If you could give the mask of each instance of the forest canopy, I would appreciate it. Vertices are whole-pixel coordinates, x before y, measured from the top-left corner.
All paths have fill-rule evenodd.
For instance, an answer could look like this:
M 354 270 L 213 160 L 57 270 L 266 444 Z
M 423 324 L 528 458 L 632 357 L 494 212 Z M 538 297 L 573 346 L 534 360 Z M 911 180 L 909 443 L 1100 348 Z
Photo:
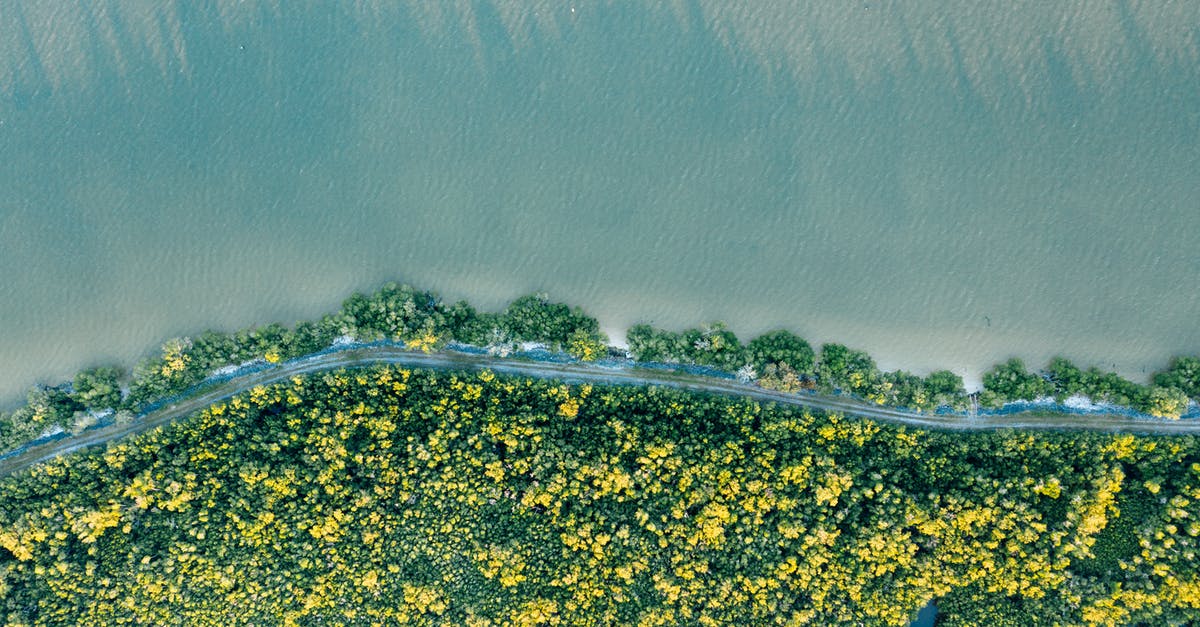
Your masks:
M 1200 448 L 1195 438 L 1076 433 L 939 433 L 737 399 L 651 387 L 604 387 L 476 373 L 443 373 L 378 366 L 310 375 L 248 391 L 168 426 L 98 449 L 72 454 L 0 481 L 0 613 L 7 624 L 116 624 L 709 625 L 906 624 L 930 599 L 938 599 L 942 625 L 1179 624 L 1193 622 L 1200 611 L 1200 580 L 1195 553 L 1200 526 Z

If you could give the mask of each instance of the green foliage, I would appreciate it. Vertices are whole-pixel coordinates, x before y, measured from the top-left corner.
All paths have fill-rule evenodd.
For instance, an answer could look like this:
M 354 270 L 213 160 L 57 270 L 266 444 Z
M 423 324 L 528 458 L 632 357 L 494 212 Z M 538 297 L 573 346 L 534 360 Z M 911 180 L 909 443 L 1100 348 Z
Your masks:
M 274 363 L 308 354 L 329 346 L 333 340 L 345 330 L 346 319 L 341 316 L 328 316 L 317 322 L 303 322 L 290 329 L 278 324 L 250 328 L 231 333 L 207 331 L 194 338 L 177 338 L 164 344 L 159 355 L 142 361 L 135 367 L 126 403 L 134 408 L 182 391 L 206 378 L 216 369 L 258 360 Z
M 1084 372 L 1064 358 L 1056 357 L 1047 366 L 1046 375 L 1053 388 L 1053 393 L 1058 401 L 1073 395 L 1082 395 L 1096 401 L 1131 407 L 1137 410 L 1157 417 L 1178 418 L 1186 409 L 1188 399 L 1183 387 L 1188 386 L 1187 373 L 1190 367 L 1186 358 L 1178 358 L 1172 362 L 1172 369 L 1165 373 L 1157 373 L 1153 378 L 1155 384 L 1151 386 L 1140 385 L 1127 380 L 1112 372 L 1103 372 L 1093 367 Z
M 700 328 L 691 328 L 679 333 L 654 328 L 644 324 L 635 325 L 627 333 L 628 348 L 637 361 L 646 361 L 702 365 L 733 372 L 750 362 L 751 358 L 735 334 L 720 321 Z
M 631 354 L 639 361 L 708 365 L 732 372 L 747 364 L 753 367 L 760 387 L 794 393 L 807 387 L 819 387 L 826 391 L 839 389 L 878 403 L 929 411 L 943 405 L 962 409 L 967 399 L 961 377 L 948 371 L 934 372 L 927 380 L 903 371 L 882 373 L 867 353 L 838 344 L 824 344 L 818 359 L 806 340 L 786 330 L 772 331 L 755 338 L 742 348 L 736 336 L 720 322 L 707 327 L 675 333 L 640 324 L 631 328 L 627 334 Z
M 1192 556 L 1200 511 L 1200 446 L 1194 437 L 1160 438 L 1100 434 L 928 432 L 754 402 L 657 388 L 571 386 L 549 381 L 377 367 L 312 375 L 253 389 L 181 421 L 102 449 L 73 454 L 0 481 L 0 622 L 7 624 L 130 624 L 696 625 L 907 624 L 920 606 L 937 597 L 942 625 L 1112 625 L 1193 623 L 1200 606 L 1200 564 Z M 893 381 L 929 386 L 908 374 Z
M 564 349 L 569 346 L 573 335 L 578 333 L 583 335 L 593 342 L 604 343 L 606 340 L 599 331 L 598 321 L 586 314 L 579 308 L 549 301 L 545 295 L 526 295 L 512 302 L 504 312 L 503 325 L 517 341 L 544 343 L 555 349 Z
M 1097 535 L 1092 550 L 1093 556 L 1079 561 L 1076 570 L 1083 575 L 1106 578 L 1119 574 L 1121 563 L 1133 563 L 1140 554 L 1139 538 L 1153 531 L 1160 508 L 1158 498 L 1142 485 L 1134 481 L 1118 495 L 1115 506 L 1119 515 Z
M 0 414 L 0 446 L 6 449 L 14 447 L 33 439 L 48 431 L 60 430 L 68 430 L 74 425 L 75 413 L 86 409 L 73 395 L 58 387 L 38 386 L 28 392 L 25 405 L 9 414 Z
M 962 377 L 948 370 L 940 370 L 930 373 L 925 380 L 925 389 L 933 398 L 935 406 L 942 406 L 959 407 L 965 402 L 966 394 Z
M 810 376 L 815 374 L 815 354 L 809 343 L 802 338 L 787 330 L 777 330 L 759 336 L 750 341 L 746 347 L 746 356 L 749 361 L 759 372 L 763 372 L 768 364 L 785 364 L 799 374 Z
M 1084 375 L 1084 388 L 1083 393 L 1094 400 L 1144 409 L 1148 400 L 1149 391 L 1147 387 L 1139 385 L 1127 380 L 1112 372 L 1103 372 L 1094 367 L 1088 369 Z
M 120 367 L 114 366 L 105 366 L 82 371 L 75 376 L 73 384 L 73 396 L 76 402 L 86 408 L 97 410 L 121 407 L 122 397 L 120 383 L 123 373 Z
M 464 301 L 447 306 L 433 293 L 390 283 L 370 295 L 356 294 L 347 299 L 338 313 L 288 328 L 278 323 L 229 333 L 209 331 L 192 338 L 177 338 L 164 344 L 161 352 L 135 365 L 124 400 L 121 396 L 121 372 L 108 367 L 80 373 L 68 398 L 43 390 L 34 392 L 28 405 L 0 418 L 0 448 L 12 448 L 50 429 L 79 427 L 75 412 L 119 408 L 134 411 L 189 389 L 222 368 L 260 361 L 276 363 L 321 351 L 341 336 L 363 341 L 385 340 L 402 342 L 412 349 L 431 351 L 452 340 L 483 347 L 500 356 L 510 354 L 520 342 L 540 342 L 586 361 L 605 355 L 607 339 L 599 330 L 598 321 L 577 309 L 536 294 L 519 298 L 502 313 L 480 312 Z M 826 392 L 839 389 L 875 403 L 927 410 L 943 405 L 963 409 L 967 401 L 960 377 L 946 370 L 933 373 L 923 380 L 907 372 L 882 373 L 868 354 L 839 344 L 825 344 L 818 358 L 805 340 L 787 331 L 772 331 L 743 344 L 722 322 L 677 333 L 636 324 L 627 334 L 631 353 L 637 360 L 704 365 L 757 380 L 764 387 L 790 392 L 813 386 Z M 1154 375 L 1154 386 L 1140 385 L 1092 367 L 1084 372 L 1064 358 L 1054 358 L 1046 369 L 1045 378 L 1026 371 L 1020 360 L 1012 360 L 985 374 L 981 402 L 987 407 L 1052 394 L 1060 400 L 1075 393 L 1161 417 L 1178 418 L 1187 408 L 1187 398 L 1200 392 L 1200 358 L 1178 357 L 1167 370 Z
M 345 301 L 340 312 L 314 321 L 299 322 L 292 330 L 278 323 L 228 333 L 210 330 L 192 338 L 177 338 L 164 343 L 161 352 L 138 363 L 133 369 L 127 397 L 121 399 L 121 369 L 108 367 L 81 372 L 74 380 L 74 393 L 65 400 L 43 389 L 31 392 L 30 405 L 0 419 L 0 448 L 9 449 L 36 437 L 48 428 L 76 428 L 75 411 L 115 408 L 135 410 L 180 393 L 201 382 L 221 368 L 259 361 L 276 363 L 308 355 L 329 347 L 337 338 L 345 336 L 361 341 L 389 340 L 403 343 L 412 349 L 433 350 L 452 340 L 480 346 L 501 342 L 526 341 L 541 342 L 587 361 L 605 355 L 607 339 L 599 330 L 598 322 L 578 309 L 547 301 L 543 296 L 529 296 L 518 299 L 503 314 L 478 312 L 465 301 L 446 306 L 435 294 L 390 282 L 372 294 L 355 294 Z
M 719 322 L 711 327 L 675 333 L 640 324 L 629 329 L 627 336 L 631 352 L 636 360 L 713 366 L 732 373 L 747 363 L 753 367 L 761 387 L 792 392 L 811 385 L 826 391 L 840 390 L 877 403 L 927 411 L 943 406 L 964 410 L 968 400 L 961 377 L 947 370 L 937 370 L 924 379 L 903 371 L 881 372 L 869 354 L 836 343 L 824 344 L 816 357 L 807 342 L 789 331 L 774 331 L 755 338 L 742 349 L 735 335 Z M 1042 375 L 1027 371 L 1023 361 L 1015 358 L 994 367 L 984 375 L 984 388 L 978 399 L 985 407 L 998 407 L 1012 401 L 1027 401 L 1051 395 L 1060 401 L 1077 394 L 1101 402 L 1127 407 L 1159 417 L 1177 418 L 1188 408 L 1185 396 L 1200 393 L 1200 359 L 1180 357 L 1173 360 L 1170 370 L 1154 375 L 1155 386 L 1140 385 L 1094 367 L 1084 371 L 1063 357 L 1053 358 Z
M 682 344 L 686 363 L 691 363 L 718 368 L 731 372 L 746 364 L 747 359 L 738 337 L 721 322 L 715 322 L 702 328 L 684 330 L 682 334 Z
M 1133 405 L 1139 409 L 1155 417 L 1176 419 L 1180 418 L 1186 407 L 1189 399 L 1183 392 L 1175 388 L 1168 388 L 1152 386 L 1146 396 L 1144 403 L 1138 402 Z
M 601 334 L 581 329 L 577 329 L 571 333 L 566 344 L 563 348 L 570 355 L 582 361 L 593 361 L 605 356 L 607 351 L 606 338 Z
M 1088 386 L 1088 380 L 1084 372 L 1064 357 L 1054 357 L 1047 366 L 1046 371 L 1048 377 L 1054 388 L 1054 397 L 1060 402 L 1068 397 L 1079 394 L 1084 394 Z
M 371 296 L 355 294 L 344 302 L 342 311 L 352 335 L 361 340 L 368 341 L 384 340 L 405 341 L 429 334 L 442 335 L 446 330 L 445 308 L 434 294 L 403 285 L 388 283 Z
M 85 409 L 72 395 L 58 387 L 40 386 L 30 391 L 27 397 L 27 409 L 32 410 L 31 420 L 44 428 L 57 426 L 67 428 L 71 425 L 75 412 Z
M 1045 617 L 1046 612 L 1038 612 L 1039 604 L 1026 604 L 1023 599 L 1002 596 L 989 592 L 985 583 L 981 582 L 954 590 L 944 598 L 938 601 L 939 613 L 937 623 L 938 627 L 1026 627 L 1055 624 Z
M 686 359 L 684 338 L 680 334 L 654 328 L 645 324 L 639 324 L 630 328 L 627 333 L 627 341 L 630 352 L 636 360 L 647 362 L 676 363 Z
M 285 334 L 281 340 L 282 358 L 287 359 L 308 355 L 326 348 L 341 334 L 340 325 L 336 317 L 327 317 L 317 322 L 307 321 L 298 323 L 290 333 Z
M 1177 388 L 1191 398 L 1200 398 L 1200 358 L 1194 357 L 1176 357 L 1171 362 L 1167 370 L 1155 374 L 1153 380 L 1155 385 L 1166 388 Z
M 841 344 L 829 343 L 822 346 L 820 355 L 819 370 L 821 379 L 825 385 L 843 389 L 849 391 L 859 391 L 867 389 L 878 379 L 880 374 L 873 359 L 864 351 L 852 350 Z
M 206 332 L 193 339 L 182 338 L 165 343 L 161 354 L 136 365 L 123 404 L 120 398 L 120 372 L 109 368 L 80 373 L 70 399 L 47 402 L 44 391 L 33 394 L 30 405 L 0 419 L 0 445 L 8 449 L 52 427 L 72 428 L 74 412 L 120 406 L 137 409 L 198 384 L 218 368 L 258 360 L 277 362 L 320 351 L 339 336 L 348 335 L 361 340 L 391 339 L 406 342 L 410 347 L 431 350 L 450 340 L 497 348 L 499 355 L 510 352 L 516 341 L 542 342 L 586 361 L 604 355 L 607 339 L 599 332 L 597 321 L 573 307 L 548 301 L 544 296 L 528 296 L 515 300 L 503 314 L 478 312 L 464 301 L 446 307 L 434 294 L 390 283 L 371 295 L 357 294 L 348 299 L 339 313 L 289 329 L 277 324 L 232 333 Z M 791 391 L 814 385 L 827 391 L 838 388 L 878 403 L 928 410 L 944 404 L 961 409 L 966 401 L 960 377 L 942 370 L 922 380 L 906 372 L 881 373 L 868 354 L 837 344 L 824 345 L 818 361 L 806 341 L 787 331 L 775 331 L 753 339 L 744 349 L 735 334 L 719 322 L 711 326 L 675 333 L 637 324 L 627 333 L 631 352 L 637 360 L 700 364 L 733 372 L 747 364 L 754 366 L 763 387 Z M 1047 380 L 1025 371 L 1018 360 L 999 365 L 986 375 L 982 403 L 991 406 L 1052 393 L 1060 399 L 1082 393 L 1095 400 L 1128 406 L 1157 416 L 1178 417 L 1187 407 L 1183 394 L 1194 394 L 1199 361 L 1194 358 L 1176 358 L 1169 370 L 1155 375 L 1156 387 L 1142 386 L 1094 368 L 1085 371 L 1058 357 L 1047 366 Z
M 924 380 L 919 376 L 899 370 L 882 374 L 882 380 L 890 387 L 886 389 L 891 393 L 887 399 L 889 404 L 909 408 L 925 410 L 931 410 L 937 407 L 934 397 L 927 391 Z
M 1023 361 L 1017 358 L 1013 358 L 1006 362 L 995 366 L 983 375 L 983 391 L 980 396 L 980 402 L 986 406 L 998 406 L 1008 401 L 1021 400 L 1031 401 L 1041 397 L 1050 395 L 1054 390 L 1053 384 L 1036 374 L 1027 371 Z
M 502 325 L 501 318 L 498 314 L 479 312 L 466 301 L 458 301 L 449 307 L 445 313 L 446 324 L 453 330 L 454 339 L 462 343 L 478 346 L 486 346 L 490 339 L 491 332 Z

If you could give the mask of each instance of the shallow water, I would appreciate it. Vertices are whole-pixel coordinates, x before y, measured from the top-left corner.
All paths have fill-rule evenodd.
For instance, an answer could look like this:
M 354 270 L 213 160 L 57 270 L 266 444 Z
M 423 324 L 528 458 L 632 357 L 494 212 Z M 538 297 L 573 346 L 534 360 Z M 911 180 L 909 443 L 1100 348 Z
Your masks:
M 0 400 L 100 360 L 131 362 L 170 336 L 277 320 L 292 321 L 332 310 L 350 292 L 396 278 L 492 308 L 533 289 L 585 307 L 615 336 L 639 320 L 671 328 L 721 318 L 746 335 L 782 325 L 818 341 L 836 340 L 867 349 L 887 368 L 951 367 L 972 379 L 995 361 L 1015 354 L 1038 366 L 1056 352 L 1138 378 L 1179 352 L 1200 353 L 1200 261 L 1195 240 L 1200 224 L 1200 4 L 996 3 L 953 14 L 907 5 L 763 2 L 744 10 L 709 1 L 567 5 L 496 0 L 453 9 L 449 3 L 270 4 L 256 3 L 0 3 Z

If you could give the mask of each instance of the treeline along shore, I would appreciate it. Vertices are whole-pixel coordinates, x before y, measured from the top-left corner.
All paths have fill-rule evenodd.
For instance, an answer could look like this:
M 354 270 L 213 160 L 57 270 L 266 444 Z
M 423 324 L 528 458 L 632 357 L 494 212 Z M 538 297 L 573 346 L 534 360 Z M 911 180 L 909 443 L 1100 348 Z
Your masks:
M 452 343 L 478 346 L 501 358 L 519 351 L 522 344 L 537 343 L 582 361 L 600 360 L 614 353 L 597 320 L 580 309 L 537 295 L 520 296 L 501 312 L 480 311 L 465 301 L 448 304 L 431 292 L 389 282 L 371 295 L 354 294 L 333 314 L 292 326 L 272 324 L 231 333 L 208 331 L 192 338 L 176 338 L 164 343 L 161 352 L 140 362 L 130 371 L 116 364 L 85 369 L 65 384 L 31 388 L 24 406 L 0 416 L 0 449 L 7 450 L 48 433 L 83 430 L 100 419 L 128 420 L 156 402 L 182 393 L 227 367 L 257 363 L 268 365 L 314 353 L 340 342 L 396 341 L 414 350 L 433 351 Z M 968 395 L 960 376 L 942 369 L 923 377 L 901 370 L 881 371 L 868 353 L 831 342 L 814 349 L 807 341 L 786 329 L 768 332 L 743 343 L 734 332 L 719 322 L 677 332 L 639 324 L 629 328 L 627 356 L 638 362 L 700 366 L 756 383 L 764 388 L 788 392 L 811 391 L 849 394 L 882 405 L 921 411 L 965 411 L 973 407 L 998 408 L 1009 403 L 1054 397 L 1059 403 L 1073 396 L 1159 418 L 1179 418 L 1200 394 L 1200 358 L 1177 356 L 1146 385 L 1094 368 L 1082 369 L 1063 357 L 1054 358 L 1041 372 L 1031 372 L 1018 358 L 997 365 L 984 374 L 982 391 Z
M 0 624 L 181 624 L 638 625 L 905 625 L 933 598 L 943 627 L 1052 625 L 1194 625 L 1200 606 L 1200 441 L 1196 437 L 1003 429 L 958 433 L 857 419 L 832 411 L 666 387 L 594 384 L 481 370 L 453 371 L 378 363 L 294 373 L 198 404 L 214 381 L 359 343 L 401 344 L 414 352 L 474 346 L 498 356 L 519 354 L 530 341 L 584 362 L 610 358 L 613 352 L 594 317 L 541 296 L 523 296 L 495 314 L 441 301 L 431 293 L 389 283 L 373 295 L 353 295 L 337 313 L 289 328 L 279 325 L 172 340 L 129 372 L 110 366 L 83 371 L 70 384 L 33 389 L 28 404 L 2 419 L 6 447 L 55 430 L 84 430 L 95 420 L 127 420 L 185 398 L 193 401 L 188 417 L 0 476 Z M 879 370 L 868 355 L 835 343 L 815 349 L 793 333 L 775 330 L 743 344 L 734 333 L 717 324 L 675 333 L 637 324 L 628 332 L 629 356 L 641 364 L 673 363 L 779 390 L 842 391 L 876 403 L 931 410 L 1089 392 L 1144 403 L 1194 396 L 1195 359 L 1177 359 L 1145 387 L 1056 359 L 1040 374 L 1013 360 L 988 371 L 983 392 L 968 396 L 958 376 L 942 370 L 923 377 Z

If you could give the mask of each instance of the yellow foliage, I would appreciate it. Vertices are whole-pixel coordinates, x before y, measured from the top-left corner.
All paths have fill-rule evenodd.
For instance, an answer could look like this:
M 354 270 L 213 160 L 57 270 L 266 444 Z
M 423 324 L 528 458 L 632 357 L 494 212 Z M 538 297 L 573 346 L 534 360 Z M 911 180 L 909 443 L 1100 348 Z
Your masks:
M 559 405 L 558 411 L 561 416 L 569 418 L 575 418 L 578 414 L 581 404 L 579 400 L 574 398 L 570 398 Z
M 518 627 L 530 627 L 561 624 L 557 616 L 558 606 L 556 602 L 545 599 L 536 599 L 525 603 L 518 609 L 512 617 L 512 624 Z
M 1186 408 L 1186 399 L 1181 397 L 1177 398 L 1173 397 L 1152 395 L 1151 397 L 1149 413 L 1154 417 L 1176 419 L 1180 418 L 1183 412 Z
M 586 332 L 575 332 L 570 336 L 566 349 L 568 353 L 583 361 L 593 361 L 604 355 L 605 347 L 603 344 L 590 337 Z
M 487 464 L 484 474 L 498 483 L 504 480 L 505 474 L 502 463 L 498 461 L 492 461 Z
M 431 613 L 439 616 L 446 611 L 448 606 L 440 590 L 430 586 L 420 586 L 412 585 L 405 583 L 403 587 L 403 595 L 405 604 L 411 607 L 421 614 Z
M 71 524 L 71 529 L 83 543 L 88 544 L 93 543 L 109 529 L 118 525 L 121 517 L 119 506 L 114 504 L 103 510 L 89 511 L 78 517 L 73 517 Z
M 852 486 L 852 478 L 848 473 L 842 472 L 827 472 L 822 478 L 820 483 L 815 489 L 816 503 L 830 507 L 833 507 L 837 505 L 839 497 L 848 489 Z
M 185 339 L 175 339 L 164 344 L 162 358 L 164 363 L 161 368 L 162 375 L 167 376 L 172 376 L 185 370 L 191 358 L 185 352 L 190 346 L 190 342 Z
M 122 496 L 134 499 L 134 506 L 143 510 L 148 509 L 153 502 L 153 497 L 149 494 L 156 490 L 155 484 L 148 471 L 140 474 L 132 479 L 129 484 L 122 490 Z
M 982 469 L 941 457 L 942 434 L 889 427 L 855 419 L 708 398 L 702 413 L 673 391 L 599 388 L 588 398 L 590 421 L 576 421 L 589 389 L 494 375 L 438 375 L 381 368 L 329 373 L 256 388 L 166 430 L 31 473 L 49 491 L 67 493 L 74 478 L 111 474 L 96 501 L 8 500 L 0 546 L 15 557 L 0 564 L 0 597 L 35 607 L 47 624 L 215 624 L 233 606 L 258 624 L 499 625 L 905 624 L 915 606 L 959 589 L 979 591 L 982 600 L 1012 596 L 1029 609 L 1053 602 L 1063 624 L 1135 624 L 1174 620 L 1200 608 L 1200 583 L 1180 564 L 1195 558 L 1194 536 L 1200 536 L 1200 464 L 1190 470 L 1191 449 L 1159 440 L 1154 470 L 1139 477 L 1153 493 L 1151 518 L 1138 522 L 1142 552 L 1122 561 L 1104 578 L 1128 583 L 1125 588 L 1075 573 L 1094 548 L 1100 560 L 1126 467 L 1142 465 L 1153 442 L 1130 435 L 1080 440 L 1084 452 L 1038 448 L 1058 445 L 1027 434 L 995 434 L 1003 462 Z M 149 528 L 172 541 L 113 560 L 109 540 L 133 543 Z M 1065 458 L 1048 477 L 1042 469 L 1049 454 Z M 246 431 L 266 416 L 276 429 Z M 912 456 L 895 465 L 879 461 L 887 455 Z M 486 579 L 487 594 L 463 589 Z M 129 538 L 102 537 L 115 526 Z M 52 614 L 53 607 L 67 607 L 78 615 Z
M 1056 477 L 1051 477 L 1050 479 L 1042 482 L 1033 487 L 1033 492 L 1056 500 L 1061 494 L 1061 485 L 1060 480 Z
M 489 579 L 496 579 L 505 588 L 513 587 L 528 579 L 524 573 L 526 569 L 526 562 L 520 551 L 515 549 L 492 546 L 488 550 L 478 552 L 474 556 L 482 574 Z
M 378 570 L 372 569 L 365 574 L 360 581 L 360 585 L 367 590 L 373 592 L 377 592 L 380 588 L 381 585 Z
M 309 533 L 315 538 L 327 542 L 336 542 L 344 535 L 345 531 L 342 524 L 347 520 L 347 516 L 340 510 L 336 510 L 309 529 Z
M 436 346 L 439 340 L 437 336 L 429 330 L 422 334 L 410 339 L 405 342 L 405 347 L 410 350 L 419 350 L 427 354 L 431 352 Z
M 32 548 L 28 538 L 11 529 L 0 531 L 0 546 L 12 553 L 14 557 L 20 561 L 27 561 L 33 558 Z
M 1104 446 L 1104 451 L 1113 455 L 1118 460 L 1124 460 L 1131 459 L 1136 451 L 1136 439 L 1133 435 L 1127 434 L 1120 434 L 1112 437 L 1111 441 Z

